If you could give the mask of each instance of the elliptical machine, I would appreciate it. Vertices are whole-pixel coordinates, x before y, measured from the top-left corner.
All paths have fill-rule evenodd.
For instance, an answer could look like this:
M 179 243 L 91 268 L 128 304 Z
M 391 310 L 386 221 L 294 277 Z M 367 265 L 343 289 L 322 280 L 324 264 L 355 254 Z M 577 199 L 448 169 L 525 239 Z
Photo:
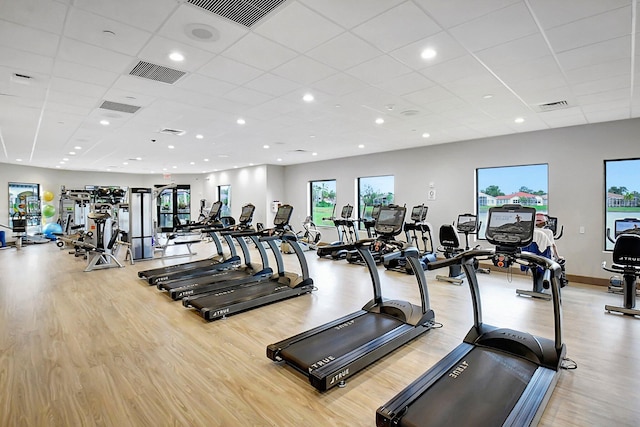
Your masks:
M 455 230 L 453 225 L 447 224 L 441 226 L 439 233 L 440 247 L 438 247 L 438 251 L 442 252 L 445 258 L 453 258 L 461 253 L 470 249 L 469 242 L 469 235 L 476 235 L 480 227 L 480 223 L 478 222 L 477 215 L 469 213 L 459 214 L 455 226 Z M 445 281 L 457 285 L 463 285 L 465 275 L 462 269 L 461 265 L 457 264 L 449 265 L 449 272 L 448 276 L 440 275 L 436 275 L 437 280 Z M 476 272 L 490 274 L 490 269 L 479 268 L 479 263 L 476 259 L 473 264 Z M 465 237 L 465 248 L 461 247 L 459 242 L 458 233 L 463 233 Z
M 428 210 L 427 206 L 421 204 L 412 208 L 411 217 L 411 222 L 407 222 L 403 225 L 407 243 L 397 251 L 382 255 L 383 266 L 388 269 L 414 274 L 413 270 L 407 261 L 408 256 L 412 256 L 417 258 L 423 270 L 426 270 L 426 263 L 436 261 L 436 256 L 434 251 L 430 225 L 425 222 Z
M 318 247 L 316 251 L 318 257 L 323 257 L 327 256 L 335 260 L 345 258 L 347 255 L 347 250 L 351 248 L 354 243 L 359 240 L 358 234 L 355 228 L 355 221 L 350 218 L 353 212 L 353 206 L 348 204 L 348 205 L 343 206 L 340 218 L 331 217 L 325 219 L 331 219 L 335 224 L 339 240 L 327 245 Z
M 607 271 L 623 275 L 622 291 L 623 295 L 623 306 L 604 305 L 607 312 L 616 312 L 631 316 L 640 316 L 640 310 L 635 308 L 636 300 L 637 279 L 640 277 L 640 220 L 633 218 L 620 219 L 615 221 L 615 229 L 616 237 L 614 242 L 613 257 L 613 263 L 611 267 L 606 267 L 606 262 L 602 262 L 602 268 Z M 608 229 L 607 237 L 611 240 Z

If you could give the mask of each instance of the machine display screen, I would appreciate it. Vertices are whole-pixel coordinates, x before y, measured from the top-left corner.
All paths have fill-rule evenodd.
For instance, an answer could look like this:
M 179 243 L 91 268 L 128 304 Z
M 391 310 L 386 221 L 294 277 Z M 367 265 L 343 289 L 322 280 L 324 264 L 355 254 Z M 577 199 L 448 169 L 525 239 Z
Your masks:
M 251 220 L 255 209 L 254 205 L 248 204 L 250 205 L 247 205 L 243 206 L 241 214 L 239 218 L 239 222 L 245 223 Z
M 501 208 L 490 208 L 489 213 L 488 227 L 486 233 L 487 240 L 491 243 L 496 245 L 505 246 L 520 247 L 528 245 L 533 239 L 533 232 L 535 225 L 535 209 L 526 207 L 510 208 Z
M 464 214 L 458 216 L 457 227 L 458 231 L 463 232 L 467 232 L 471 233 L 475 231 L 477 227 L 477 216 L 473 215 Z
M 371 212 L 371 218 L 377 220 L 381 209 L 381 205 L 374 205 Z
M 427 207 L 423 205 L 418 205 L 420 206 L 415 206 L 412 208 L 411 219 L 413 221 L 420 222 L 418 221 L 423 221 L 425 220 L 427 215 L 428 207 Z
M 346 205 L 342 207 L 341 218 L 342 218 L 346 219 L 351 217 L 353 210 L 353 206 L 351 205 Z
M 634 218 L 626 218 L 622 219 L 617 219 L 615 222 L 615 235 L 616 237 L 623 233 L 632 234 L 640 234 L 640 219 Z
M 402 207 L 390 208 L 392 207 L 385 207 L 380 210 L 378 217 L 376 226 L 380 225 L 381 226 L 401 227 L 404 221 L 404 218 L 406 213 L 406 209 Z
M 279 226 L 288 224 L 293 210 L 293 207 L 289 205 L 283 205 L 279 207 L 274 220 L 274 225 Z

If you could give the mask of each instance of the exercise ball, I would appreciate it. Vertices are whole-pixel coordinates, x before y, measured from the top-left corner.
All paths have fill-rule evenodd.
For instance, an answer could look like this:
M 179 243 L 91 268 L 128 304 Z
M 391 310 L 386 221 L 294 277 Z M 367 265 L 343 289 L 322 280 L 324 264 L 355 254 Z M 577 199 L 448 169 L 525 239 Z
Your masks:
M 45 205 L 42 211 L 43 216 L 47 218 L 51 218 L 52 217 L 56 214 L 56 210 L 54 206 L 50 205 Z
M 55 237 L 54 233 L 62 233 L 63 231 L 61 225 L 57 223 L 53 222 L 53 223 L 46 224 L 42 229 L 42 232 L 44 236 L 51 239 L 55 239 Z
M 43 199 L 45 202 L 49 202 L 53 201 L 55 196 L 54 195 L 51 191 L 45 191 L 43 195 Z

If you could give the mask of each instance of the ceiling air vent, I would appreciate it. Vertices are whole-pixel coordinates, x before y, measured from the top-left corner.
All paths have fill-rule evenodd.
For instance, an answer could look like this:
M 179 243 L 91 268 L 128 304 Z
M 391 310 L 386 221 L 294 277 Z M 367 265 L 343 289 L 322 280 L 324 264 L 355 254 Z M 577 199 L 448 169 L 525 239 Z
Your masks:
M 109 110 L 127 113 L 131 113 L 132 114 L 138 111 L 142 107 L 131 105 L 125 104 L 109 101 L 104 101 L 99 108 Z
M 204 9 L 212 13 L 223 17 L 246 27 L 250 27 L 272 11 L 286 0 L 187 0 L 187 2 L 196 6 Z
M 155 64 L 149 63 L 141 60 L 131 71 L 129 74 L 132 75 L 148 79 L 162 82 L 172 84 L 187 73 L 181 71 Z
M 551 111 L 561 109 L 568 108 L 570 107 L 568 103 L 569 102 L 562 100 L 564 101 L 559 101 L 548 103 L 543 104 L 539 104 L 538 107 L 541 112 Z
M 160 130 L 160 133 L 173 135 L 177 136 L 181 136 L 185 134 L 186 132 L 187 131 L 174 129 L 168 128 L 164 128 Z

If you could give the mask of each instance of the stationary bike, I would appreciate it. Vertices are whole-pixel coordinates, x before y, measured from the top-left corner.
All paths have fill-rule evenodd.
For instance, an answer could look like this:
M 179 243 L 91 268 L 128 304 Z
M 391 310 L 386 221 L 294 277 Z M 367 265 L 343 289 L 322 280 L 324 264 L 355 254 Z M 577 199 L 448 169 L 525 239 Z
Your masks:
M 631 316 L 640 316 L 640 310 L 635 308 L 636 300 L 636 296 L 637 280 L 640 275 L 640 220 L 630 218 L 626 218 L 621 220 L 616 220 L 616 237 L 613 252 L 613 263 L 611 267 L 606 267 L 606 262 L 602 262 L 602 268 L 607 271 L 623 275 L 623 306 L 604 305 L 607 312 L 616 312 Z
M 440 245 L 437 250 L 442 253 L 445 258 L 452 258 L 465 251 L 469 250 L 469 235 L 476 235 L 481 223 L 478 223 L 477 216 L 469 213 L 459 215 L 455 225 L 455 230 L 453 225 L 447 224 L 441 226 L 439 233 Z M 437 280 L 445 281 L 457 285 L 462 285 L 465 275 L 460 264 L 449 265 L 449 272 L 448 276 L 440 275 L 435 276 Z M 476 272 L 490 274 L 490 269 L 479 268 L 479 263 L 476 259 L 474 262 L 474 268 Z M 465 237 L 465 248 L 461 247 L 459 242 L 458 233 L 463 233 Z

